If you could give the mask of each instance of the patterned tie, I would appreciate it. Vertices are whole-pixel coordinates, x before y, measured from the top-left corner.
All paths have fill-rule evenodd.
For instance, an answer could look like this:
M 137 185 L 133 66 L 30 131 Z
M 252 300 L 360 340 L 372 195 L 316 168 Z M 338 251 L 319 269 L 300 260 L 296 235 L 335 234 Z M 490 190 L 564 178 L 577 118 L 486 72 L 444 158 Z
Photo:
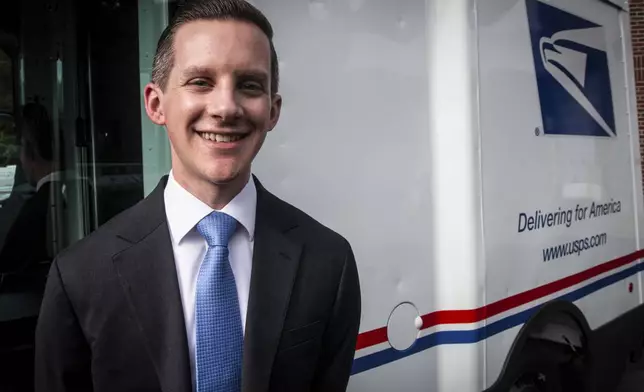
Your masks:
M 196 376 L 197 392 L 239 392 L 241 388 L 241 370 L 243 346 L 243 333 L 235 279 L 228 258 L 228 242 L 235 230 L 237 222 L 233 217 L 220 212 L 215 211 L 197 223 L 197 231 L 207 240 L 208 248 L 199 272 L 196 289 Z

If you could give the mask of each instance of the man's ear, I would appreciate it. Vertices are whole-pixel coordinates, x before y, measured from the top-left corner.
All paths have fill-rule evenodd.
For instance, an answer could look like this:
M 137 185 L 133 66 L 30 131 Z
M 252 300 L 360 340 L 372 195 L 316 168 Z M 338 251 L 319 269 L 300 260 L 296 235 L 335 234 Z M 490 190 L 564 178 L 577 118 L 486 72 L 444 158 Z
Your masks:
M 153 83 L 148 83 L 144 89 L 144 99 L 145 107 L 147 115 L 154 124 L 161 126 L 165 125 L 166 120 L 164 115 L 163 106 L 161 101 L 163 97 L 163 92 L 159 86 Z
M 281 111 L 282 103 L 282 98 L 280 94 L 275 94 L 272 98 L 271 107 L 271 111 L 269 123 L 268 131 L 271 131 L 276 125 L 279 119 Z

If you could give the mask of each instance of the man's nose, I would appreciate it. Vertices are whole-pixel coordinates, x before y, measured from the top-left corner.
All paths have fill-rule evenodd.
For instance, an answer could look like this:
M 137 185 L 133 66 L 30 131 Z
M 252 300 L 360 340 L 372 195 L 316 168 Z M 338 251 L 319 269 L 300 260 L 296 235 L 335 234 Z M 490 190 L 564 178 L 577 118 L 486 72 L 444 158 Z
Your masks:
M 223 121 L 233 120 L 241 116 L 242 109 L 238 101 L 236 92 L 234 86 L 223 84 L 213 90 L 208 103 L 208 113 L 210 116 L 218 118 Z

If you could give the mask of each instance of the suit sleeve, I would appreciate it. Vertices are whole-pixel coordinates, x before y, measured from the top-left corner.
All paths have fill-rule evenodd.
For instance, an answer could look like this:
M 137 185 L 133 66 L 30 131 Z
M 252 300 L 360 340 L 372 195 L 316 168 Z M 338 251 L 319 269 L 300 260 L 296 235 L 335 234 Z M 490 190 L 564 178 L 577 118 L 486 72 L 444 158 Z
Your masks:
M 91 353 L 76 316 L 62 280 L 57 259 L 52 264 L 46 287 L 36 330 L 35 363 L 35 392 L 53 392 L 92 391 L 91 372 Z
M 313 391 L 326 392 L 345 391 L 347 387 L 353 362 L 361 314 L 361 298 L 359 280 L 354 256 L 350 246 L 347 242 L 347 249 L 340 281 L 338 287 L 332 316 L 325 333 L 320 357 L 313 386 Z

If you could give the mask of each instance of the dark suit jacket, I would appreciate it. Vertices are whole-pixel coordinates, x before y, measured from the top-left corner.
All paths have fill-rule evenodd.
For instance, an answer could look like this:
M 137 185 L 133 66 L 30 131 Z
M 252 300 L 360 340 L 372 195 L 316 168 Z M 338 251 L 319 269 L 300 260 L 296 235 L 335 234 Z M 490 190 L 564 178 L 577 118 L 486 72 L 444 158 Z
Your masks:
M 171 242 L 164 209 L 165 177 L 150 196 L 115 218 L 59 256 L 52 265 L 46 288 L 36 335 L 35 379 L 37 392 L 53 391 L 140 392 L 146 391 L 187 392 L 192 388 L 186 331 Z M 243 392 L 282 391 L 341 391 L 346 389 L 353 358 L 361 311 L 358 276 L 351 247 L 345 239 L 266 191 L 255 178 L 258 192 L 254 251 L 243 358 L 242 387 Z

